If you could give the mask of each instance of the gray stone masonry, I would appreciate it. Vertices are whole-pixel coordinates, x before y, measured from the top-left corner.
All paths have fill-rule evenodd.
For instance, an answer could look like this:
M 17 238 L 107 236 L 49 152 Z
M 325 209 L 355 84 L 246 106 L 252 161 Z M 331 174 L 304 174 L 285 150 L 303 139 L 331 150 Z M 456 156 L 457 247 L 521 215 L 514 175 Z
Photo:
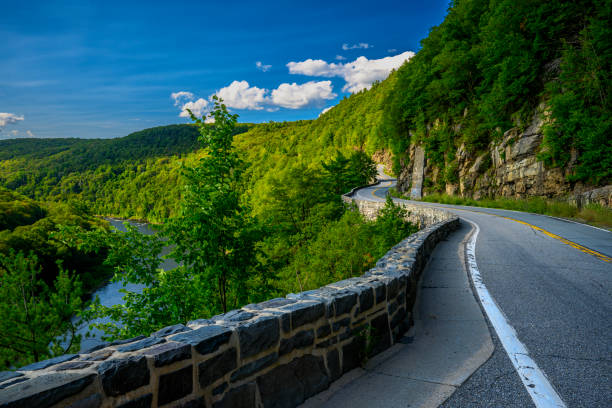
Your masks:
M 411 323 L 418 279 L 427 259 L 437 243 L 459 225 L 459 220 L 440 210 L 417 207 L 409 209 L 411 219 L 423 228 L 399 243 L 377 262 L 376 266 L 360 277 L 333 283 L 321 288 L 249 305 L 226 314 L 165 328 L 147 337 L 107 345 L 103 348 L 33 364 L 11 373 L 0 373 L 0 408 L 33 407 L 78 407 L 99 408 L 122 407 L 188 407 L 193 408 L 234 407 L 291 407 L 324 390 L 344 373 L 363 364 L 367 357 L 387 349 L 399 339 Z M 374 217 L 384 203 L 357 202 L 358 207 L 369 217 Z

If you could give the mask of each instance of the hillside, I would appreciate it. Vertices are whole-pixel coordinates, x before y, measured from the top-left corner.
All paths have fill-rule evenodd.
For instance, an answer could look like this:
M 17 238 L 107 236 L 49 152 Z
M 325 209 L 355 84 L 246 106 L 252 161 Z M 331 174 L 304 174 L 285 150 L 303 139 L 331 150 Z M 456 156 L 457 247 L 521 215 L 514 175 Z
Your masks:
M 235 142 L 250 165 L 250 188 L 255 201 L 261 202 L 269 191 L 271 178 L 283 177 L 298 166 L 313 168 L 334 156 L 337 150 L 345 153 L 358 149 L 388 159 L 392 152 L 400 189 L 407 191 L 416 186 L 425 194 L 443 192 L 476 198 L 490 196 L 523 197 L 569 197 L 610 183 L 612 172 L 612 132 L 610 63 L 611 59 L 610 1 L 555 1 L 466 0 L 453 2 L 442 25 L 433 28 L 415 57 L 379 84 L 346 98 L 316 120 L 243 126 Z M 143 130 L 121 139 L 99 140 L 56 139 L 52 140 L 17 140 L 0 142 L 0 184 L 37 199 L 60 201 L 76 198 L 91 203 L 95 212 L 160 221 L 174 213 L 180 196 L 179 170 L 182 162 L 197 159 L 196 129 L 187 124 Z
M 403 170 L 399 186 L 405 191 L 423 186 L 424 193 L 444 191 L 465 196 L 550 197 L 567 197 L 610 183 L 612 176 L 612 107 L 611 101 L 612 5 L 611 1 L 564 1 L 465 0 L 454 2 L 444 22 L 433 29 L 414 58 L 400 69 L 392 98 L 385 106 L 385 117 L 389 122 L 398 165 Z M 425 161 L 418 151 L 424 151 Z

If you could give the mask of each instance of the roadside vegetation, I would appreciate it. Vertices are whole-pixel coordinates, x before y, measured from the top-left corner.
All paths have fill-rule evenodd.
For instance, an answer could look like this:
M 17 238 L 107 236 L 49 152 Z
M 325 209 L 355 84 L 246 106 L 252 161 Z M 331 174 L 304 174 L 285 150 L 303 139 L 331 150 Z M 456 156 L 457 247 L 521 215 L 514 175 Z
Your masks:
M 548 200 L 538 197 L 524 199 L 502 198 L 491 198 L 475 199 L 443 194 L 429 194 L 421 199 L 420 201 L 447 204 L 494 208 L 527 212 L 552 216 L 569 219 L 612 230 L 612 209 L 596 204 L 588 204 L 579 208 L 566 202 L 562 202 L 553 200 Z M 409 197 L 399 193 L 394 189 L 390 189 L 390 194 L 394 197 L 405 199 L 409 199 Z

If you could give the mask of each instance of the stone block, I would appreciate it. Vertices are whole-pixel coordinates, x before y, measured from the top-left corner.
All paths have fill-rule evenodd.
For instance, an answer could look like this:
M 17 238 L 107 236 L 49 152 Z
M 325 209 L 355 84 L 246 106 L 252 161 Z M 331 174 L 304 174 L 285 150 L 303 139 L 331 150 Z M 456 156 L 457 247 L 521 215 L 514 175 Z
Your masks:
M 292 329 L 295 330 L 300 327 L 309 323 L 312 323 L 325 315 L 325 305 L 319 301 L 314 301 L 304 300 L 294 304 L 283 306 L 282 310 L 290 313 L 291 317 Z
M 332 326 L 333 332 L 335 333 L 343 329 L 343 328 L 347 328 L 350 326 L 351 320 L 351 319 L 347 317 L 338 321 L 333 323 Z
M 199 397 L 182 403 L 176 406 L 176 408 L 206 408 L 206 403 L 204 399 L 205 398 Z
M 236 348 L 231 348 L 214 357 L 199 364 L 198 368 L 199 374 L 198 373 L 199 383 L 202 388 L 205 388 L 237 367 L 237 352 Z
M 114 354 L 114 350 L 110 349 L 105 349 L 98 351 L 88 355 L 82 355 L 79 360 L 86 361 L 101 361 L 105 360 L 113 354 Z
M 167 339 L 191 345 L 200 354 L 204 355 L 212 353 L 218 349 L 222 345 L 227 343 L 231 337 L 232 331 L 225 327 L 217 325 L 208 325 L 189 331 L 177 334 Z
M 151 408 L 152 404 L 153 395 L 149 393 L 149 394 L 144 395 L 122 404 L 117 407 L 118 408 Z
M 316 348 L 320 348 L 318 349 L 324 348 L 324 349 L 328 348 L 332 345 L 336 344 L 338 341 L 338 336 L 334 336 L 327 339 L 316 344 Z
M 117 396 L 121 395 L 145 385 L 149 385 L 150 375 L 145 356 L 132 356 L 127 358 L 109 360 L 102 363 L 97 369 L 104 391 L 107 396 Z
M 192 330 L 192 329 L 182 324 L 177 324 L 175 325 L 169 326 L 161 329 L 151 334 L 151 336 L 156 337 L 165 337 L 170 335 Z
M 334 350 L 329 351 L 326 356 L 327 366 L 331 381 L 335 381 L 342 375 L 342 371 L 340 365 L 339 353 L 337 349 L 332 349 Z
M 153 358 L 154 366 L 157 367 L 162 367 L 173 363 L 191 358 L 192 354 L 190 345 L 176 342 L 168 342 L 149 349 L 144 352 L 144 354 Z
M 19 372 L 13 371 L 2 371 L 4 372 L 0 372 L 0 383 L 10 379 L 23 376 L 24 374 Z
M 81 361 L 71 361 L 56 366 L 53 370 L 60 371 L 73 370 L 77 370 L 89 367 L 93 364 L 93 362 Z
M 221 394 L 227 389 L 229 383 L 225 382 L 220 385 L 216 387 L 212 390 L 212 394 L 213 396 Z
M 245 365 L 241 367 L 231 375 L 230 380 L 231 382 L 235 382 L 248 377 L 257 372 L 271 365 L 277 361 L 279 356 L 277 352 L 274 352 L 259 359 Z
M 373 345 L 370 355 L 374 355 L 379 353 L 388 348 L 392 345 L 391 339 L 390 328 L 387 314 L 384 313 L 372 319 L 370 324 L 372 329 L 371 333 Z
M 31 407 L 42 408 L 47 408 L 67 398 L 77 394 L 93 383 L 96 374 L 90 373 L 78 373 L 52 372 L 28 380 L 5 389 L 0 392 L 0 407 L 5 408 Z
M 37 362 L 20 368 L 19 371 L 32 371 L 44 369 L 54 365 L 75 359 L 79 356 L 76 354 L 66 354 L 61 356 Z
M 351 312 L 352 308 L 356 305 L 357 301 L 357 294 L 351 291 L 344 290 L 337 292 L 334 296 L 334 301 L 335 315 L 338 316 Z
M 360 313 L 366 312 L 373 307 L 374 303 L 374 293 L 372 288 L 368 286 L 360 286 L 359 289 L 360 290 L 359 297 L 359 305 Z
M 314 330 L 305 330 L 299 332 L 292 337 L 287 339 L 282 339 L 279 350 L 279 355 L 282 356 L 291 352 L 296 349 L 312 346 L 314 342 Z
M 325 325 L 320 326 L 317 330 L 316 334 L 318 339 L 321 338 L 323 338 L 329 336 L 331 333 L 331 325 L 327 323 L 323 324 Z
M 360 366 L 362 361 L 365 356 L 365 346 L 364 339 L 360 338 L 355 338 L 353 341 L 343 346 L 342 353 L 342 372 L 345 373 L 351 370 Z
M 240 344 L 240 355 L 241 359 L 260 353 L 278 344 L 280 336 L 280 330 L 279 319 L 275 316 L 265 316 L 259 318 L 252 322 L 247 323 L 237 328 L 238 336 Z
M 251 408 L 256 407 L 257 395 L 257 387 L 254 382 L 250 382 L 227 392 L 223 399 L 217 402 L 213 406 L 213 408 Z
M 122 345 L 137 341 L 147 338 L 145 337 L 147 336 L 141 335 L 129 339 L 117 340 L 110 343 L 110 346 Z
M 280 366 L 261 376 L 257 380 L 262 402 L 265 407 L 293 407 L 302 403 L 305 399 L 322 391 L 328 387 L 330 381 L 322 358 L 308 355 L 296 359 L 287 364 Z
M 147 348 L 157 344 L 164 343 L 166 339 L 158 337 L 147 337 L 147 338 L 134 342 L 128 344 L 117 348 L 117 351 L 122 352 L 130 352 L 139 350 Z
M 190 365 L 177 371 L 161 375 L 159 378 L 158 397 L 158 405 L 163 405 L 184 397 L 192 393 L 193 389 L 193 366 Z
M 97 393 L 96 394 L 90 395 L 71 404 L 66 408 L 99 408 L 102 403 L 102 396 Z

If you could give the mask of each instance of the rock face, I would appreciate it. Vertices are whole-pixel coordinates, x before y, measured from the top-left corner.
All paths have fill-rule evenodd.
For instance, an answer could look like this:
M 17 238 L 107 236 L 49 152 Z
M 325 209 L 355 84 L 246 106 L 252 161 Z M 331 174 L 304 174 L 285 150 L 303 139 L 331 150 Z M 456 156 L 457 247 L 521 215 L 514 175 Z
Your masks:
M 162 329 L 152 335 L 109 344 L 100 349 L 40 362 L 20 369 L 13 373 L 0 373 L 0 408 L 26 407 L 121 408 L 179 407 L 184 408 L 225 407 L 293 407 L 326 388 L 344 373 L 360 365 L 367 356 L 390 347 L 402 336 L 411 320 L 417 282 L 429 255 L 437 243 L 458 225 L 458 219 L 441 210 L 415 208 L 414 213 L 422 212 L 422 230 L 412 235 L 393 248 L 369 271 L 360 277 L 333 283 L 321 288 L 245 306 L 241 309 L 224 314 Z M 367 205 L 357 203 L 373 217 L 385 203 L 371 203 Z
M 491 143 L 486 152 L 479 155 L 468 154 L 464 145 L 459 146 L 455 154 L 458 182 L 453 183 L 443 182 L 444 170 L 428 164 L 426 158 L 424 166 L 419 155 L 420 146 L 411 146 L 409 153 L 410 161 L 402 171 L 398 179 L 398 189 L 403 192 L 410 193 L 410 197 L 417 198 L 420 185 L 424 186 L 422 191 L 424 195 L 440 189 L 447 194 L 478 199 L 485 197 L 498 197 L 521 198 L 536 197 L 565 199 L 574 204 L 581 205 L 593 202 L 607 206 L 612 206 L 612 185 L 598 188 L 580 183 L 570 183 L 566 177 L 572 173 L 576 155 L 573 151 L 572 159 L 566 168 L 547 168 L 537 158 L 543 138 L 542 127 L 545 123 L 542 114 L 536 114 L 528 127 L 522 131 L 517 128 L 513 128 L 505 132 L 501 140 Z M 424 168 L 424 182 L 414 175 L 420 173 Z

